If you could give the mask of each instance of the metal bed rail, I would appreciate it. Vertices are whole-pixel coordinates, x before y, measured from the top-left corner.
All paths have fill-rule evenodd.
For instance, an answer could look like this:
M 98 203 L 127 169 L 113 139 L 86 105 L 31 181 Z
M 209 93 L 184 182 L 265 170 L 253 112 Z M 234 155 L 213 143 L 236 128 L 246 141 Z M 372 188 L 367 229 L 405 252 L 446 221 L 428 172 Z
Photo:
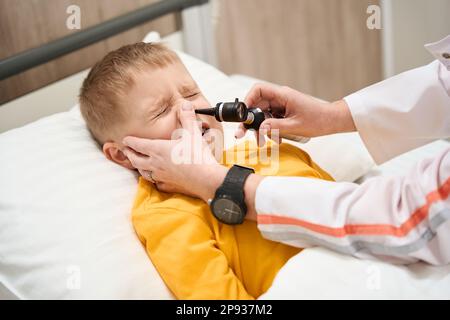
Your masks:
M 2 80 L 72 52 L 85 47 L 149 21 L 173 12 L 177 12 L 189 7 L 203 4 L 208 2 L 208 0 L 165 0 L 144 7 L 75 33 L 35 48 L 30 49 L 7 58 L 0 61 L 0 80 Z

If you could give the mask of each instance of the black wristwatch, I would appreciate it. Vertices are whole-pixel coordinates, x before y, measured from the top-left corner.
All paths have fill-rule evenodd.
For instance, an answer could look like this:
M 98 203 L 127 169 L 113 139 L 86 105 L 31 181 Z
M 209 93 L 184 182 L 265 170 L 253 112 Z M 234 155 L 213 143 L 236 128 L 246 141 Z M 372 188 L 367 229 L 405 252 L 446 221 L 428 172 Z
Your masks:
M 237 165 L 233 165 L 229 170 L 221 186 L 216 190 L 214 198 L 210 202 L 210 207 L 213 214 L 218 220 L 226 224 L 234 225 L 243 223 L 247 210 L 245 203 L 244 191 L 243 189 L 246 178 L 252 173 L 254 173 L 254 169 Z

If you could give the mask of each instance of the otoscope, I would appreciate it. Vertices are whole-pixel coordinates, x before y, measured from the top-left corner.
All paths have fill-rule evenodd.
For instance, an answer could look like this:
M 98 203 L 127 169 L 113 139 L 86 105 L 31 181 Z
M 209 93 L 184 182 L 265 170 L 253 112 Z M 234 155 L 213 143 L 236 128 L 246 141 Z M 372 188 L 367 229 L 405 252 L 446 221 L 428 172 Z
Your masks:
M 244 127 L 247 129 L 259 130 L 260 125 L 265 119 L 274 117 L 270 112 L 263 112 L 259 107 L 248 108 L 245 103 L 236 98 L 234 102 L 218 102 L 215 107 L 203 109 L 197 109 L 194 111 L 198 114 L 213 116 L 220 122 L 240 122 L 244 123 Z M 309 142 L 309 138 L 287 134 L 282 134 L 280 137 L 303 143 Z

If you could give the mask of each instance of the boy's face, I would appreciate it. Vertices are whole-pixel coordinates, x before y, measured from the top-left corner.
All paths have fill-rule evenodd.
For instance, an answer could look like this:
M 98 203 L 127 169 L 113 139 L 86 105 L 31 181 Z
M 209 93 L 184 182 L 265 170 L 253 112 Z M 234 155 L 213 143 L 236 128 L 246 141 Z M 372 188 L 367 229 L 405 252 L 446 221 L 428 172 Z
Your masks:
M 162 68 L 154 69 L 148 72 L 141 72 L 134 77 L 134 84 L 122 100 L 122 107 L 126 108 L 126 115 L 127 121 L 119 126 L 114 135 L 115 142 L 104 143 L 103 150 L 107 158 L 126 167 L 130 167 L 128 159 L 124 158 L 121 151 L 124 147 L 121 141 L 126 136 L 133 136 L 151 139 L 171 139 L 173 131 L 182 127 L 177 115 L 178 110 L 185 101 L 190 101 L 196 109 L 208 108 L 210 105 L 185 67 L 180 61 Z M 223 134 L 222 125 L 213 116 L 197 115 L 198 123 L 203 132 L 211 128 L 213 133 L 219 131 Z M 110 150 L 116 148 L 119 150 Z

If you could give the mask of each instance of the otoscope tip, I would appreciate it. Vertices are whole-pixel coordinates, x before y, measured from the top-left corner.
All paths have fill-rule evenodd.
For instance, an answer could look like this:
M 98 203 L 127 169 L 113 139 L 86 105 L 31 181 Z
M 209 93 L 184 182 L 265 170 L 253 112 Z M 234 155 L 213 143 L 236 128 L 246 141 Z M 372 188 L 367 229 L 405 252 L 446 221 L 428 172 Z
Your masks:
M 204 109 L 196 109 L 195 112 L 197 114 L 201 114 L 213 116 L 215 115 L 215 108 L 208 108 Z

